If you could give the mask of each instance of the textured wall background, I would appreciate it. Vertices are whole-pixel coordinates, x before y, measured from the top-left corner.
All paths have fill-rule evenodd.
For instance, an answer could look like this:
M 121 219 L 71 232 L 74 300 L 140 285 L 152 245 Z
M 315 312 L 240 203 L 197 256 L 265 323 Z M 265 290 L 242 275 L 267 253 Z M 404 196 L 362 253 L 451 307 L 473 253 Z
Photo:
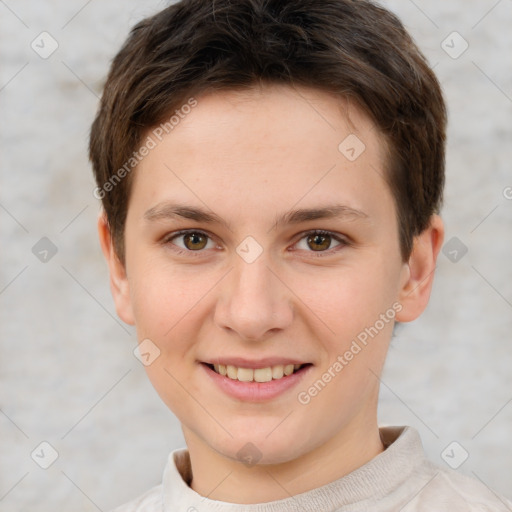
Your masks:
M 2 0 L 0 4 L 0 134 L 2 147 L 0 201 L 2 249 L 0 271 L 0 510 L 42 512 L 57 510 L 106 511 L 158 483 L 169 451 L 184 444 L 178 422 L 159 400 L 132 352 L 137 343 L 132 329 L 117 320 L 108 286 L 108 276 L 95 233 L 99 202 L 91 195 L 95 187 L 86 154 L 87 137 L 109 62 L 135 22 L 167 5 L 158 1 Z M 444 88 L 450 112 L 447 189 L 444 213 L 448 244 L 440 257 L 431 304 L 421 319 L 398 330 L 384 373 L 379 413 L 382 424 L 411 424 L 419 429 L 430 458 L 445 465 L 441 453 L 453 440 L 459 443 L 446 461 L 459 464 L 467 450 L 469 457 L 458 470 L 476 477 L 501 494 L 512 497 L 512 190 L 512 64 L 512 0 L 396 0 L 385 3 L 399 14 L 433 64 Z M 52 462 L 52 450 L 40 442 L 50 442 L 59 456 L 46 471 L 39 466 Z

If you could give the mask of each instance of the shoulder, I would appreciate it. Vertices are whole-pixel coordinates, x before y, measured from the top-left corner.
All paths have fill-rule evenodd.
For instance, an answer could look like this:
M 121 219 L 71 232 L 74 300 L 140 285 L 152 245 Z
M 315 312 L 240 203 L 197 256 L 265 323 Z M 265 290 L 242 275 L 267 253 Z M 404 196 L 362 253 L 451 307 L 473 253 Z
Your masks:
M 380 459 L 379 473 L 387 475 L 389 483 L 377 500 L 383 512 L 433 512 L 512 512 L 512 502 L 496 493 L 489 485 L 478 478 L 472 477 L 432 462 L 426 457 L 418 431 L 411 427 L 388 427 L 380 428 L 382 442 L 388 448 L 374 460 Z
M 168 455 L 167 462 L 163 474 L 162 483 L 156 485 L 137 498 L 129 502 L 110 511 L 111 512 L 164 512 L 169 510 L 170 501 L 169 495 L 170 491 L 184 488 L 188 489 L 186 482 L 192 478 L 191 473 L 191 467 L 187 449 L 181 448 L 173 451 Z
M 423 477 L 425 483 L 420 492 L 404 507 L 403 512 L 430 512 L 434 508 L 439 511 L 444 510 L 452 512 L 462 511 L 467 512 L 512 512 L 512 502 L 500 496 L 484 483 L 477 479 L 470 477 L 447 468 L 442 468 L 429 461 L 425 461 L 423 468 L 424 472 Z
M 110 512 L 162 512 L 164 509 L 162 499 L 162 483 L 150 489 L 145 493 L 136 499 L 114 509 Z

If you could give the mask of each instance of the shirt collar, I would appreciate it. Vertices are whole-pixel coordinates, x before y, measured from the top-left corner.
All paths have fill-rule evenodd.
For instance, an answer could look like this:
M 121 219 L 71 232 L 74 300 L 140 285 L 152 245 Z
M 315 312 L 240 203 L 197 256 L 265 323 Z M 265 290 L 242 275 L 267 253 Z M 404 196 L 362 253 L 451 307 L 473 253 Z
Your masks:
M 300 510 L 306 512 L 318 512 L 318 510 L 334 510 L 343 506 L 367 500 L 375 500 L 388 495 L 408 479 L 414 471 L 426 459 L 418 431 L 411 427 L 380 427 L 381 439 L 386 449 L 367 463 L 349 474 L 324 486 L 285 499 L 259 504 L 243 505 L 212 500 L 202 496 L 190 488 L 189 484 L 192 479 L 192 470 L 188 450 L 184 449 L 175 450 L 170 454 L 163 478 L 163 500 L 165 512 L 180 510 L 188 512 L 282 512 L 292 510 Z

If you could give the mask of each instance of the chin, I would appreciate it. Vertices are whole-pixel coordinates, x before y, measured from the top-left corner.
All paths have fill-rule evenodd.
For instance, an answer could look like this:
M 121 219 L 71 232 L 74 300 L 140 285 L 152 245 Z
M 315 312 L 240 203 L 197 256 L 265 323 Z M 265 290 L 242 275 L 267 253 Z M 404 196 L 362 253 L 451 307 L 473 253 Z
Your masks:
M 240 462 L 249 467 L 256 464 L 261 465 L 270 465 L 283 464 L 294 460 L 307 452 L 306 447 L 302 444 L 300 439 L 295 435 L 287 434 L 279 436 L 276 435 L 275 439 L 270 439 L 274 434 L 268 435 L 269 430 L 265 434 L 259 435 L 248 435 L 246 430 L 245 432 L 235 435 L 227 440 L 212 440 L 208 444 L 216 451 L 224 457 Z

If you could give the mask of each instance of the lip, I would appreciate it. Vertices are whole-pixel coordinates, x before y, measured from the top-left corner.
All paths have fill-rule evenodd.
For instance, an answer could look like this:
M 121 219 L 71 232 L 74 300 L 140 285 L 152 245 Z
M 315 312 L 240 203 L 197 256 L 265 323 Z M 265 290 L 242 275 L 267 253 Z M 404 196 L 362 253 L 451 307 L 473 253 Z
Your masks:
M 298 385 L 313 366 L 309 364 L 290 375 L 282 378 L 263 383 L 253 382 L 245 382 L 237 381 L 221 375 L 217 373 L 204 363 L 200 363 L 199 365 L 205 373 L 208 378 L 225 394 L 240 401 L 249 402 L 263 402 L 271 400 L 285 393 Z M 240 364 L 235 366 L 251 368 L 262 368 L 273 365 L 266 362 L 263 364 L 261 359 L 258 363 L 261 366 L 252 366 L 255 362 L 245 362 L 245 365 Z M 229 359 L 229 361 L 241 361 L 237 359 Z M 284 363 L 273 363 L 275 365 Z M 277 361 L 276 358 L 271 361 Z M 292 362 L 287 363 L 292 365 Z M 302 364 L 298 362 L 295 364 Z

